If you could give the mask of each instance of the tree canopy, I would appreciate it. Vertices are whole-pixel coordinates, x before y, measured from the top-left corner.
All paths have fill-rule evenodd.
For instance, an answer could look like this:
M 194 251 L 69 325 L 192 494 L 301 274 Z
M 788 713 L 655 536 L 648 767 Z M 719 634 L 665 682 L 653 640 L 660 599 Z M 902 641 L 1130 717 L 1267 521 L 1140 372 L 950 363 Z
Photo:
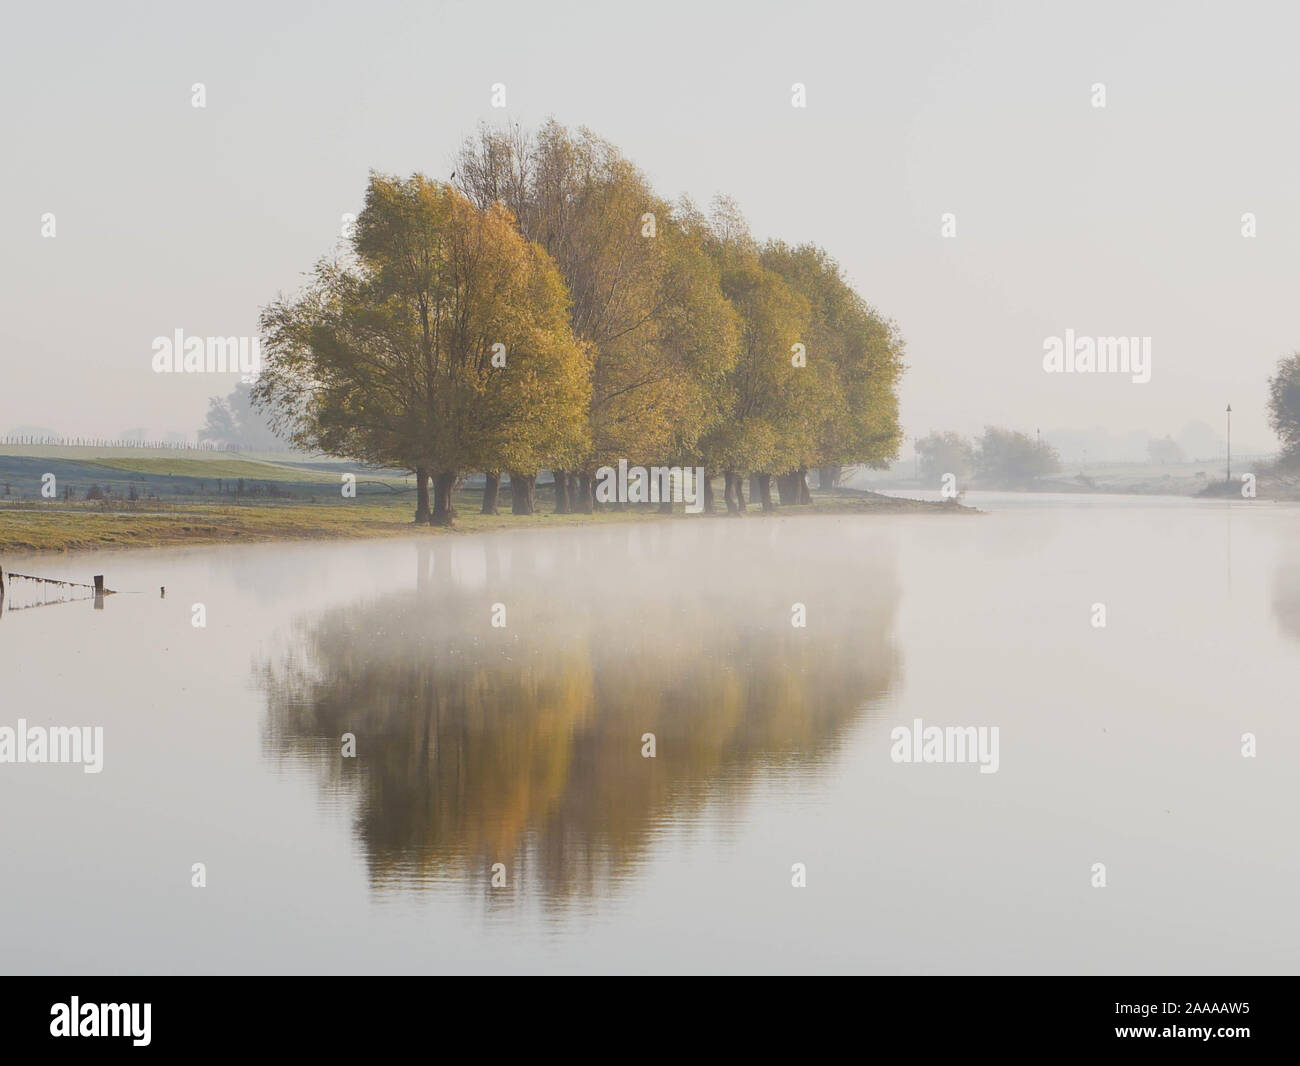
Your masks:
M 1269 398 L 1268 405 L 1270 426 L 1277 433 L 1283 445 L 1284 459 L 1290 463 L 1300 459 L 1300 353 L 1296 353 L 1279 361 L 1275 375 L 1269 381 Z
M 567 292 L 553 261 L 519 233 L 508 209 L 498 203 L 480 210 L 453 187 L 416 175 L 407 180 L 374 174 L 355 228 L 351 262 L 321 262 L 304 293 L 272 303 L 262 315 L 267 357 L 256 391 L 297 445 L 373 463 L 399 466 L 448 479 L 467 470 L 531 469 L 572 460 L 587 451 L 586 418 L 590 370 L 588 348 L 571 333 Z M 445 517 L 444 500 L 435 500 L 436 510 Z

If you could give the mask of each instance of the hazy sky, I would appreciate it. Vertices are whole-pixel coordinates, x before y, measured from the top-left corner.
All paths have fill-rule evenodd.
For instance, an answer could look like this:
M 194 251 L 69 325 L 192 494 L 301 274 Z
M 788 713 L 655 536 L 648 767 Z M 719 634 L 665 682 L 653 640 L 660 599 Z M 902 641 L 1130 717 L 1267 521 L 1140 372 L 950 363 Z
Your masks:
M 666 196 L 732 194 L 758 235 L 819 242 L 841 261 L 866 299 L 898 322 L 909 344 L 901 407 L 907 435 L 995 423 L 1026 429 L 1072 426 L 1175 433 L 1192 418 L 1221 429 L 1225 403 L 1234 404 L 1234 441 L 1274 446 L 1265 418 L 1266 379 L 1279 357 L 1300 347 L 1300 180 L 1298 10 L 1293 3 L 724 3 L 388 2 L 262 3 L 11 5 L 0 45 L 0 292 L 0 431 L 27 422 L 78 435 L 197 429 L 209 396 L 228 392 L 234 377 L 153 374 L 151 341 L 158 335 L 253 335 L 259 307 L 298 279 L 337 239 L 341 213 L 358 210 L 368 169 L 448 177 L 454 150 L 480 120 L 585 124 L 622 147 Z M 1043 372 L 1043 340 L 1071 328 L 1079 335 L 1152 337 L 1152 380 Z M 489 106 L 495 82 L 507 85 L 507 109 Z M 1257 215 L 1258 237 L 1241 237 L 1242 213 Z M 807 108 L 791 107 L 792 83 L 807 85 Z M 192 83 L 206 84 L 207 108 L 191 107 Z M 940 237 L 943 213 L 956 214 L 957 237 Z M 41 237 L 42 213 L 56 214 L 57 237 Z M 1092 107 L 1092 85 L 1105 83 L 1106 108 Z

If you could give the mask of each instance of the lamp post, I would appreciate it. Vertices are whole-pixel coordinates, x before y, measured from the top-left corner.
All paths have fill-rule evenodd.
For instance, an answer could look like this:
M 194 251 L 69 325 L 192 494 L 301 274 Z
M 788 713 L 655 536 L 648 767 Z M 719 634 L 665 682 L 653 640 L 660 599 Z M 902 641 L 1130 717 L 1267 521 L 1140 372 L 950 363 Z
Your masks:
M 1232 409 L 1229 403 L 1226 408 L 1227 418 L 1227 481 L 1231 483 L 1231 417 Z

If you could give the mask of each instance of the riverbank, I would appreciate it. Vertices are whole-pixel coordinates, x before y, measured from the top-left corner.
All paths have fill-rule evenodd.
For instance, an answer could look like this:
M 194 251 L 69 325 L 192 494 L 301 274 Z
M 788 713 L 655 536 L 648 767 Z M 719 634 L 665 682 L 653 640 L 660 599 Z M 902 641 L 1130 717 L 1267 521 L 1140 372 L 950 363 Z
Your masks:
M 1241 474 L 1254 473 L 1256 498 L 1284 501 L 1300 501 L 1300 471 L 1280 471 L 1273 461 L 1245 457 L 1232 463 L 1233 485 L 1226 487 L 1226 461 L 1173 464 L 1131 463 L 1105 463 L 1082 467 L 1069 466 L 1068 471 L 1036 478 L 1028 485 L 1012 489 L 1005 485 L 981 482 L 978 478 L 960 478 L 960 487 L 967 491 L 1020 491 L 1025 492 L 1112 495 L 1175 496 L 1189 497 L 1231 495 L 1241 492 Z M 872 471 L 859 471 L 853 477 L 853 484 L 862 488 L 889 492 L 934 491 L 939 488 L 938 481 L 925 482 L 917 478 L 897 477 Z
M 452 528 L 413 525 L 413 497 L 364 498 L 326 503 L 245 502 L 241 503 L 70 503 L 64 502 L 0 504 L 0 553 L 32 553 L 155 547 L 196 544 L 388 537 L 421 533 L 449 535 L 521 528 L 550 528 L 636 521 L 710 518 L 684 514 L 680 503 L 672 516 L 660 514 L 653 505 L 587 514 L 555 514 L 544 500 L 534 515 L 511 515 L 507 498 L 499 515 L 480 515 L 480 493 L 468 490 L 456 499 L 458 514 Z M 744 516 L 752 519 L 818 514 L 976 513 L 969 507 L 846 490 L 829 493 L 814 492 L 812 504 L 778 508 L 773 516 L 763 516 L 757 507 L 749 507 Z M 723 512 L 712 518 L 720 520 L 730 517 Z

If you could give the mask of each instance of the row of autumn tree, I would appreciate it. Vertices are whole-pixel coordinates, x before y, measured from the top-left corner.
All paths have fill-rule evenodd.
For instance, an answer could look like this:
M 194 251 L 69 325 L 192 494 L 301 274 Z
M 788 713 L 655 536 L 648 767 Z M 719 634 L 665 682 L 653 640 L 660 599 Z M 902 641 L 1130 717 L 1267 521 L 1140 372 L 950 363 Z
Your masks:
M 733 202 L 719 197 L 706 215 L 686 200 L 671 204 L 656 196 L 644 175 L 613 146 L 585 130 L 572 132 L 552 120 L 535 133 L 484 128 L 459 151 L 452 183 L 371 174 L 363 208 L 343 249 L 318 263 L 301 292 L 268 305 L 261 318 L 265 362 L 253 395 L 281 435 L 298 447 L 416 473 L 418 522 L 451 523 L 453 488 L 470 471 L 487 475 L 482 510 L 495 514 L 501 475 L 509 474 L 514 511 L 531 513 L 537 472 L 553 471 L 557 512 L 594 510 L 595 471 L 624 459 L 633 465 L 698 466 L 723 475 L 727 510 L 743 509 L 746 475 L 769 510 L 773 474 L 783 503 L 807 501 L 807 469 L 888 464 L 901 444 L 896 395 L 904 344 L 893 323 L 874 312 L 848 284 L 838 264 L 817 246 L 755 241 Z M 713 510 L 711 483 L 705 479 L 705 508 Z

